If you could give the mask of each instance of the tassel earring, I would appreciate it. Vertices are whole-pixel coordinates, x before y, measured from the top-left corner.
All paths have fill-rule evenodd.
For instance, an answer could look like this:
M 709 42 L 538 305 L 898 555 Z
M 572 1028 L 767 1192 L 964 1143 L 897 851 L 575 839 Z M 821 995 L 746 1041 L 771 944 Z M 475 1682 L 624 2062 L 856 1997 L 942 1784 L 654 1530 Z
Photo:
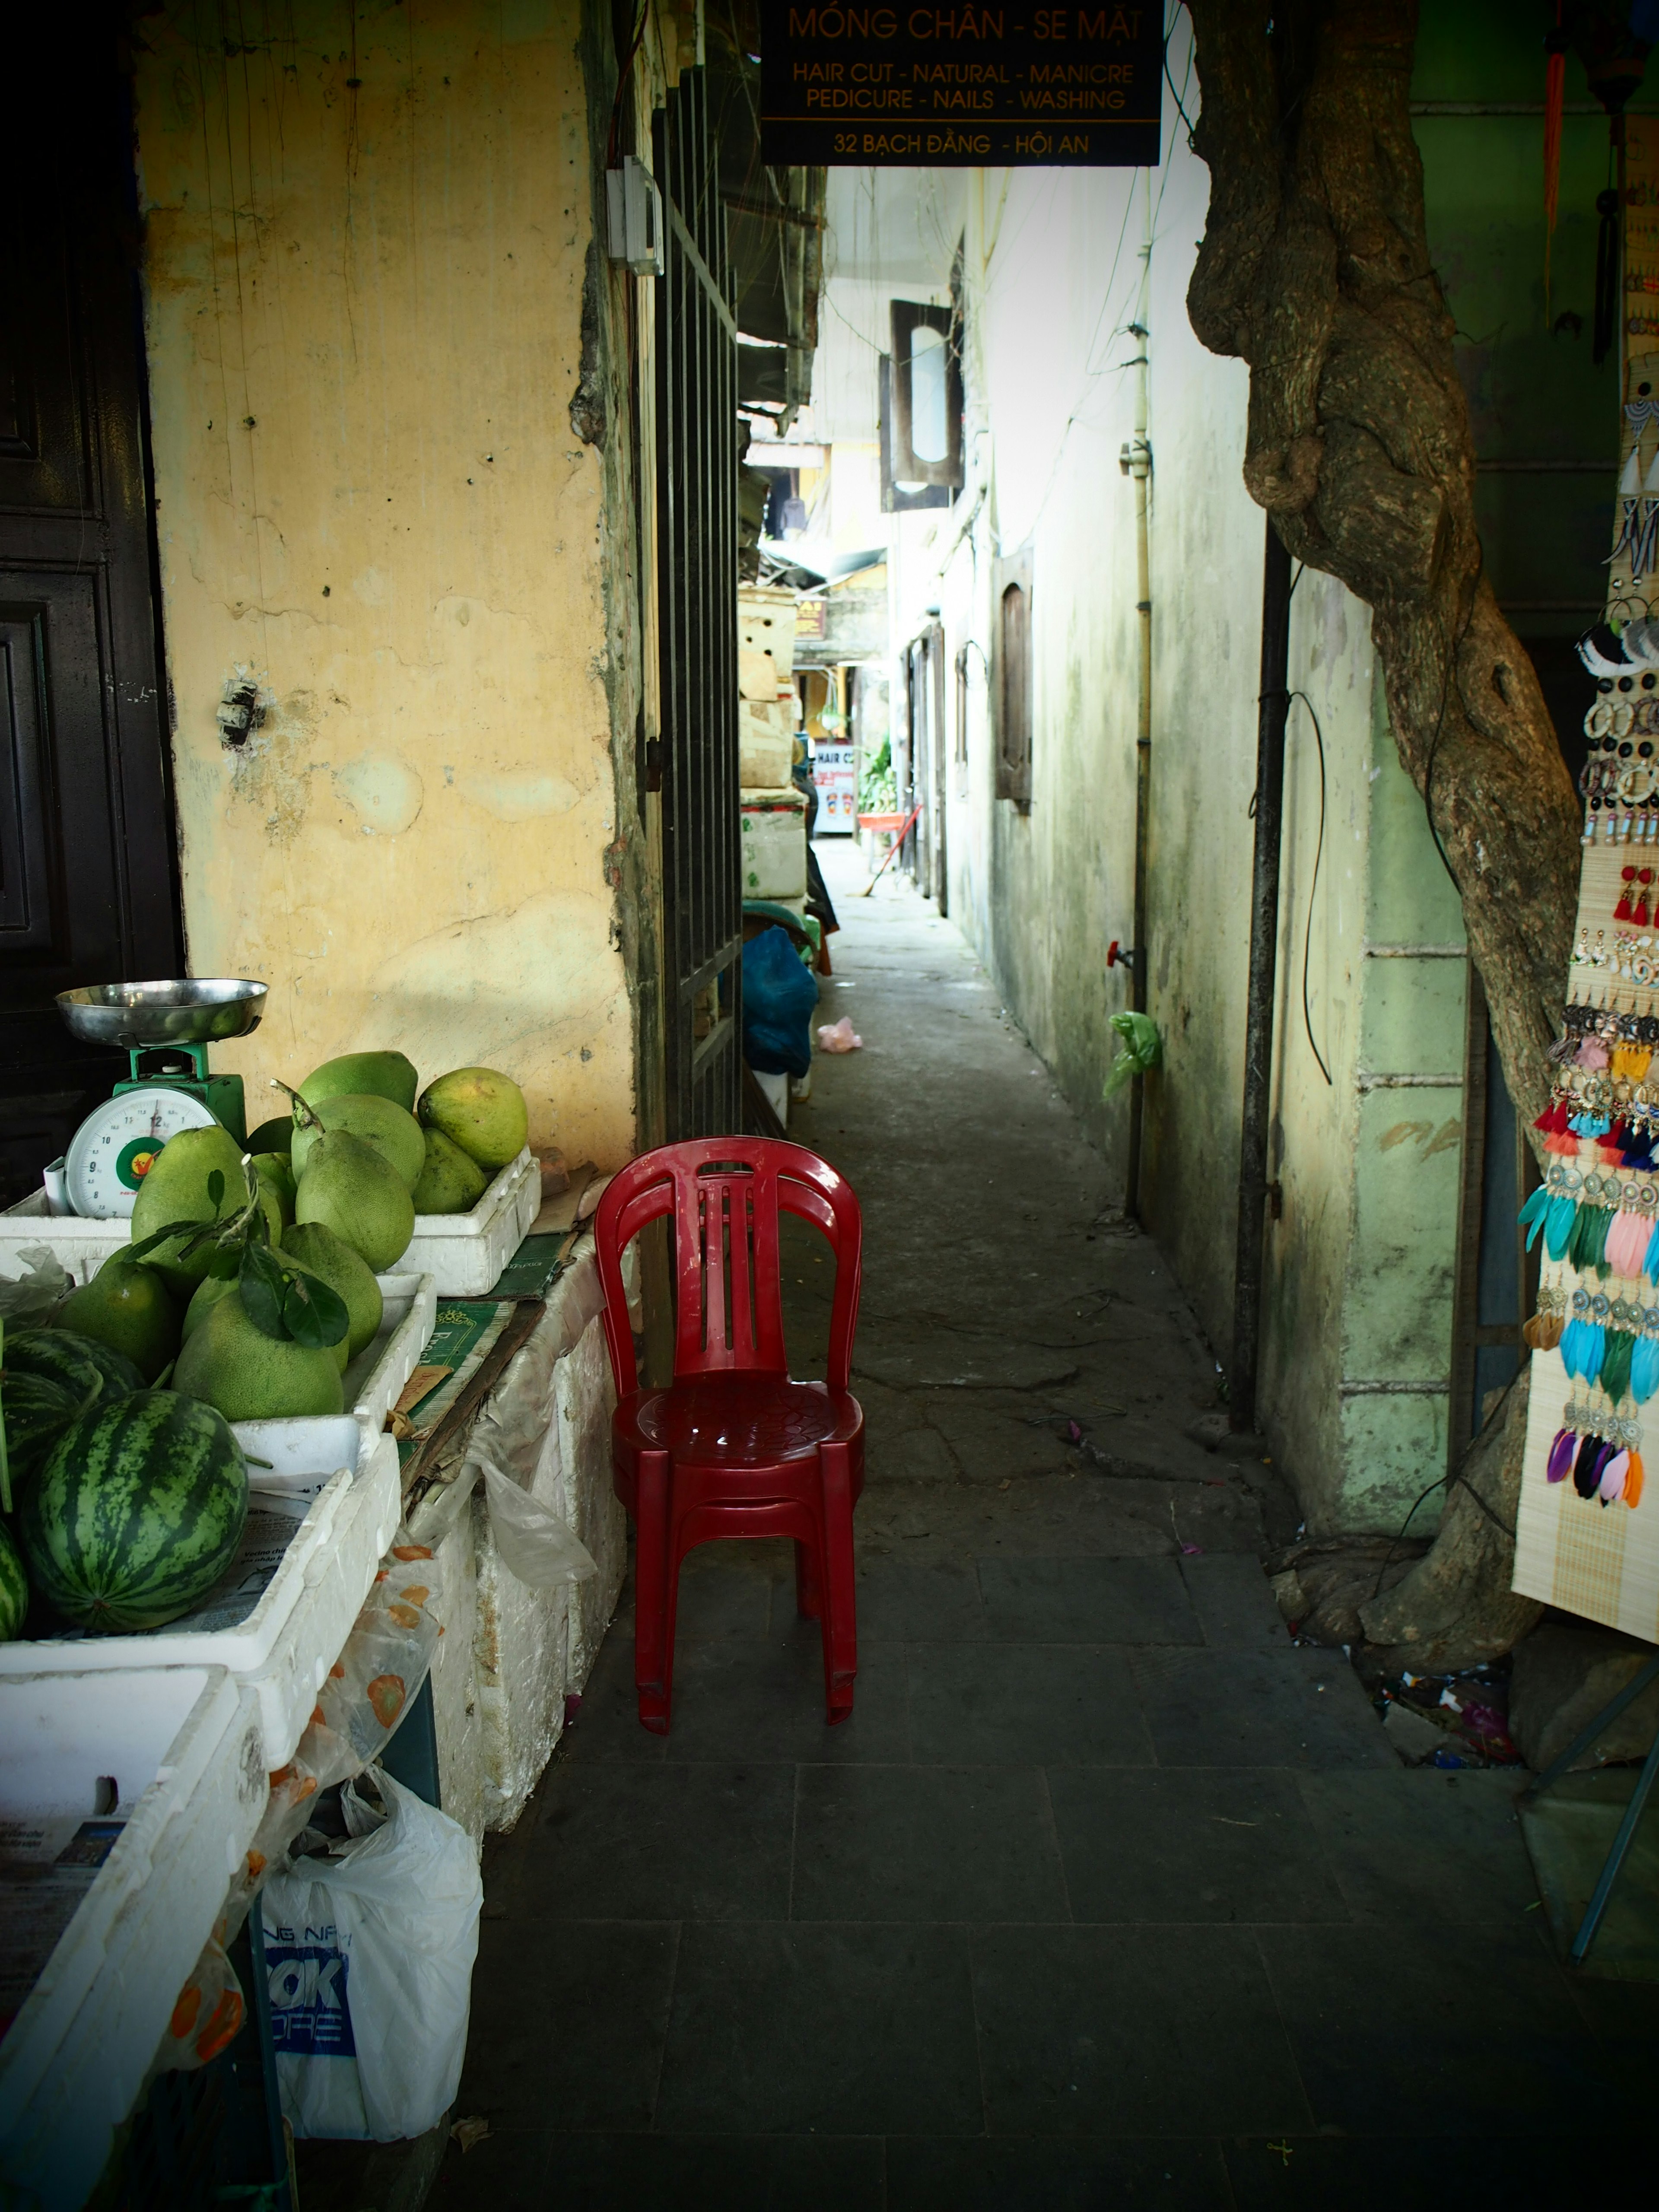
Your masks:
M 1632 921 L 1633 918 L 1632 898 L 1638 870 L 1634 866 L 1627 865 L 1620 871 L 1623 887 L 1613 912 L 1613 919 L 1618 921 Z

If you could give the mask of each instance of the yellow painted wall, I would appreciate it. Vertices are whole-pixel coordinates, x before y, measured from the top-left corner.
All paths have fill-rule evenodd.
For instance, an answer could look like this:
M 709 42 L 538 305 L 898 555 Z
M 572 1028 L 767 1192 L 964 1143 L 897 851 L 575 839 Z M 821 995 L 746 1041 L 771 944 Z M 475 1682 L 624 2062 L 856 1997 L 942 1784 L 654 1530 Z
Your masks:
M 603 452 L 573 430 L 591 216 L 588 98 L 571 0 L 437 0 L 347 9 L 296 0 L 273 22 L 174 0 L 143 21 L 137 89 L 155 475 L 190 969 L 261 976 L 271 988 L 263 1029 L 216 1059 L 248 1078 L 250 1123 L 276 1109 L 269 1075 L 295 1082 L 326 1055 L 384 1043 L 408 1051 L 425 1078 L 476 1060 L 512 1073 L 530 1097 L 532 1139 L 615 1165 L 634 1145 L 634 1031 L 617 911 L 617 822 L 634 818 L 612 726 L 633 732 L 629 640 L 608 612 L 627 556 Z M 266 718 L 240 750 L 225 746 L 214 718 L 228 678 L 245 671 L 258 682 Z

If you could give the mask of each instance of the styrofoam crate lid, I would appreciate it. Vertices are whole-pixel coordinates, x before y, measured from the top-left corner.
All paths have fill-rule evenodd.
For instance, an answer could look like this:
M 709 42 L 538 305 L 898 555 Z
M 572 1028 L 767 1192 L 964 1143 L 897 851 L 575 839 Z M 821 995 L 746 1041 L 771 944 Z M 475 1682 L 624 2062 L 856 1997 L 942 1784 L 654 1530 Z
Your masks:
M 253 1696 L 220 1667 L 136 1668 L 115 1674 L 14 1675 L 0 1682 L 0 1820 L 38 1823 L 35 1848 L 57 1839 L 44 1824 L 77 1821 L 72 1840 L 84 1850 L 103 1848 L 100 1808 L 110 1779 L 120 1794 L 113 1817 L 120 1830 L 63 1929 L 0 2046 L 0 2168 L 50 2211 L 82 2203 L 106 2162 L 115 2130 L 133 2106 L 177 1997 L 222 1905 L 228 1883 L 253 1835 L 268 1796 Z

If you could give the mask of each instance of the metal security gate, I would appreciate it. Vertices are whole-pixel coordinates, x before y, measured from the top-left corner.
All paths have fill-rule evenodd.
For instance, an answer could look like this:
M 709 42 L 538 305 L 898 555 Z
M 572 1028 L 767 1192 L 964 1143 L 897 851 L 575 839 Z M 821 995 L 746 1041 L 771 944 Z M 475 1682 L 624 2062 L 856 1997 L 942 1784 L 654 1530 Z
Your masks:
M 737 334 L 714 139 L 708 127 L 704 70 L 687 70 L 655 121 L 655 173 L 665 202 L 665 274 L 659 285 L 657 461 L 664 891 L 665 1133 L 670 1139 L 740 1131 L 744 1126 L 741 1043 L 741 870 L 738 744 L 737 605 L 738 568 Z

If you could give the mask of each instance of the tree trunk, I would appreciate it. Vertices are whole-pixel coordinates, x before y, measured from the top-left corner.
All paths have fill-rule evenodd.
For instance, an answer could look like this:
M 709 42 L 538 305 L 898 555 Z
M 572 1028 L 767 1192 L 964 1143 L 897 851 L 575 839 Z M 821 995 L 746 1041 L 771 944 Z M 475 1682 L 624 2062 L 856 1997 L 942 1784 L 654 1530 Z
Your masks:
M 1387 1668 L 1433 1674 L 1458 1671 L 1505 1652 L 1535 1625 L 1545 1608 L 1536 1601 L 1514 1594 L 1510 1586 L 1527 1422 L 1529 1370 L 1523 1370 L 1462 1459 L 1432 1548 L 1396 1585 L 1359 1608 L 1359 1619 L 1373 1656 Z
M 1193 328 L 1208 349 L 1251 367 L 1244 481 L 1294 556 L 1338 578 L 1370 606 L 1398 756 L 1419 791 L 1461 896 L 1468 945 L 1483 981 L 1505 1080 L 1524 1128 L 1546 1106 L 1570 954 L 1580 855 L 1578 805 L 1533 667 L 1499 609 L 1486 574 L 1474 511 L 1474 453 L 1449 313 L 1427 250 L 1421 166 L 1407 107 L 1418 11 L 1409 0 L 1190 0 L 1203 106 L 1194 143 L 1212 173 L 1210 211 L 1188 297 Z M 1494 1656 L 1530 1628 L 1539 1609 L 1510 1594 L 1513 1541 L 1461 1484 L 1453 1489 L 1434 1547 L 1410 1575 L 1364 1610 L 1367 1635 L 1425 1672 Z M 1489 1424 L 1466 1464 L 1509 1529 L 1514 1527 L 1527 1395 L 1525 1376 L 1510 1395 L 1502 1451 Z
M 1189 317 L 1204 345 L 1251 365 L 1244 481 L 1296 558 L 1336 576 L 1370 606 L 1394 735 L 1455 880 L 1510 1095 L 1526 1124 L 1546 1105 L 1571 944 L 1580 851 L 1578 806 L 1532 665 L 1499 610 L 1485 572 L 1474 513 L 1474 457 L 1450 315 L 1428 256 L 1420 162 L 1407 105 L 1418 12 L 1409 0 L 1191 0 L 1203 107 L 1194 144 L 1212 171 L 1211 210 L 1188 294 Z

